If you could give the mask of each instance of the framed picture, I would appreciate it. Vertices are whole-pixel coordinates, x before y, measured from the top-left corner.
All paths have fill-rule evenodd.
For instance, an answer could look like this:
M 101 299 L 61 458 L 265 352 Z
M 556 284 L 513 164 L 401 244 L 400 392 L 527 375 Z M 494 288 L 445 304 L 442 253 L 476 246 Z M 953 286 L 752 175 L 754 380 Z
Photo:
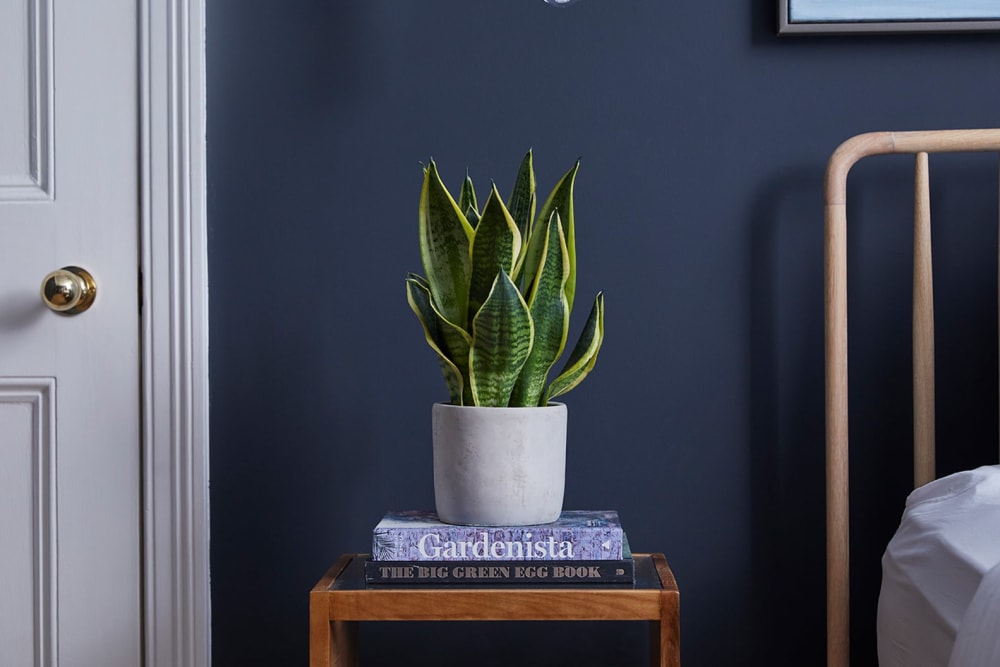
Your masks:
M 794 33 L 863 33 L 953 31 L 1000 31 L 1000 0 L 779 0 L 779 34 Z

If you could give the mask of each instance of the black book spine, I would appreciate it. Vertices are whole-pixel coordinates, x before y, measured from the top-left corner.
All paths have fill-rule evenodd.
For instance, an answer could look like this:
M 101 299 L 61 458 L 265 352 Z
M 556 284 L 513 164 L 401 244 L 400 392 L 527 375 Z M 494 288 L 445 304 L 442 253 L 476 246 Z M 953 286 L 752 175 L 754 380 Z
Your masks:
M 365 560 L 365 579 L 369 584 L 465 585 L 503 585 L 512 584 L 546 586 L 565 584 L 633 583 L 634 579 L 634 561 L 630 558 L 621 560 L 565 561 L 387 561 Z

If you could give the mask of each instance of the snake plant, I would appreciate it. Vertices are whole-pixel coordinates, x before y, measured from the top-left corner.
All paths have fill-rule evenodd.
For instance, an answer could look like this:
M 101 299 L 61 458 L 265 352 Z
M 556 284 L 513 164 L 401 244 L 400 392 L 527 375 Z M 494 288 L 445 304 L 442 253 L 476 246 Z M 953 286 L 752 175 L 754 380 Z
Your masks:
M 562 370 L 549 382 L 549 374 L 566 347 L 576 282 L 576 265 L 573 192 L 579 161 L 558 182 L 536 215 L 535 179 L 532 154 L 529 150 L 522 161 L 510 196 L 505 204 L 494 183 L 481 209 L 471 179 L 466 175 L 457 202 L 446 188 L 432 159 L 425 168 L 419 206 L 419 243 L 424 276 L 410 273 L 406 279 L 407 301 L 422 325 L 426 340 L 440 362 L 452 405 L 511 407 L 541 406 L 576 387 L 593 369 L 604 335 L 604 293 L 598 293 L 583 329 Z

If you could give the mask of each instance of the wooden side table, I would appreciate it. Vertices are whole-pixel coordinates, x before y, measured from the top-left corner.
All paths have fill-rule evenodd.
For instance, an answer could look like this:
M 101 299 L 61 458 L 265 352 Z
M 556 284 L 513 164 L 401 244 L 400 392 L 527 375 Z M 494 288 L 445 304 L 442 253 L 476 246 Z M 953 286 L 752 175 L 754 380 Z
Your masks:
M 587 586 L 562 585 L 557 587 L 450 587 L 446 588 L 367 586 L 364 575 L 365 554 L 344 554 L 310 592 L 310 667 L 355 667 L 358 663 L 358 622 L 363 621 L 497 621 L 514 620 L 547 621 L 585 620 L 609 621 L 632 620 L 649 622 L 651 666 L 679 667 L 679 589 L 663 554 L 634 554 L 636 575 L 634 586 L 599 584 Z

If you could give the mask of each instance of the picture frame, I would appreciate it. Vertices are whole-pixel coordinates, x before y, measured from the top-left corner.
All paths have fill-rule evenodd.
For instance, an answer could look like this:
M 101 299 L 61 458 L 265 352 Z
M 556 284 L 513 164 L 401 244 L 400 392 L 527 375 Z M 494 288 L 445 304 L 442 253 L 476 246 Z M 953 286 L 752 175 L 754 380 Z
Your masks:
M 1000 3 L 995 0 L 779 0 L 779 34 L 868 33 L 977 32 L 1000 31 Z

